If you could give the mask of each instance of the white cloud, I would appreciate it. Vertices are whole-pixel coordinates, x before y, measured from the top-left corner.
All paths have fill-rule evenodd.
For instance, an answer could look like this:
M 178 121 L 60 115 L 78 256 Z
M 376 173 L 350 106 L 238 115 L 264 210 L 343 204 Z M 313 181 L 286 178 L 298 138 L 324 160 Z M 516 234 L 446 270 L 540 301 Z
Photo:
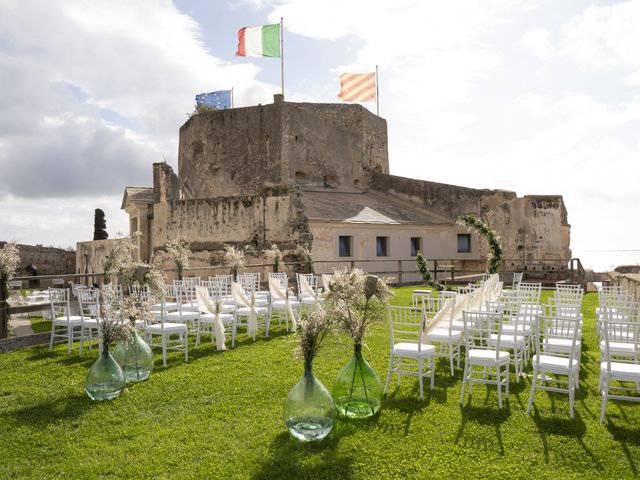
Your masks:
M 590 71 L 621 67 L 630 72 L 627 81 L 631 84 L 636 84 L 640 73 L 640 51 L 637 47 L 640 43 L 640 2 L 636 0 L 630 0 L 607 6 L 590 6 L 581 14 L 571 19 L 564 24 L 561 30 L 561 37 L 558 47 L 560 53 L 573 58 L 580 63 L 585 70 Z
M 252 64 L 229 64 L 212 56 L 202 43 L 198 24 L 191 18 L 179 12 L 171 3 L 147 0 L 139 2 L 114 1 L 109 3 L 68 1 L 45 4 L 31 1 L 0 5 L 0 90 L 0 124 L 4 137 L 0 158 L 7 180 L 0 189 L 0 194 L 8 192 L 18 196 L 69 196 L 101 193 L 120 194 L 125 184 L 149 183 L 152 162 L 166 158 L 173 162 L 177 155 L 177 132 L 193 105 L 194 93 L 235 86 L 237 105 L 269 101 L 271 88 L 255 79 L 260 69 Z
M 550 43 L 550 33 L 543 29 L 533 29 L 526 32 L 520 39 L 520 45 L 524 48 L 532 52 L 537 58 L 545 59 L 550 55 L 552 47 Z

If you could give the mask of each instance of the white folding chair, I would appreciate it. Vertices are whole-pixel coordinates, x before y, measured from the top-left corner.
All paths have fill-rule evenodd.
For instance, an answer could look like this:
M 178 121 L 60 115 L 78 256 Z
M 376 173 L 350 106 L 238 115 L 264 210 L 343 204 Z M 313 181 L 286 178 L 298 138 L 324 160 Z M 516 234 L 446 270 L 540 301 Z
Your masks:
M 466 353 L 462 387 L 459 403 L 463 404 L 466 384 L 469 386 L 469 395 L 472 394 L 473 383 L 483 383 L 497 386 L 498 392 L 498 402 L 500 409 L 502 405 L 502 389 L 504 388 L 507 399 L 509 394 L 509 374 L 510 352 L 502 350 L 502 328 L 503 318 L 502 314 L 491 312 L 471 312 L 463 311 L 464 331 L 464 341 Z
M 527 410 L 529 413 L 533 404 L 536 390 L 540 390 L 565 393 L 569 394 L 569 408 L 570 418 L 574 417 L 574 404 L 575 392 L 579 383 L 580 355 L 581 344 L 580 337 L 581 333 L 580 318 L 576 317 L 543 316 L 540 320 L 540 328 L 535 328 L 535 355 L 533 359 L 533 372 L 532 383 Z M 556 377 L 567 377 L 567 381 Z
M 274 319 L 274 314 L 278 319 L 278 324 L 281 325 L 281 319 L 284 314 L 286 330 L 289 330 L 289 322 L 294 323 L 296 314 L 300 309 L 300 303 L 295 296 L 289 296 L 288 288 L 288 279 L 285 273 L 269 273 L 269 296 L 268 315 L 272 323 Z
M 163 354 L 163 366 L 166 367 L 167 350 L 173 350 L 184 351 L 185 357 L 185 363 L 188 362 L 188 329 L 186 323 L 176 323 L 166 321 L 164 302 L 164 297 L 162 297 L 159 321 L 155 320 L 145 328 L 145 332 L 148 342 L 151 347 L 162 348 Z
M 423 388 L 423 378 L 430 375 L 430 389 L 434 388 L 435 362 L 435 346 L 422 343 L 422 334 L 424 330 L 425 318 L 422 308 L 387 306 L 390 335 L 390 358 L 385 389 L 387 394 L 392 373 L 396 373 L 398 377 L 398 386 L 400 385 L 401 375 L 410 375 L 418 377 L 419 384 L 420 398 L 424 399 Z
M 422 306 L 425 316 L 428 320 L 430 326 L 427 330 L 425 338 L 427 344 L 433 344 L 436 348 L 435 353 L 436 357 L 445 357 L 449 358 L 450 368 L 450 372 L 453 377 L 454 373 L 454 359 L 457 359 L 457 367 L 460 368 L 461 347 L 462 331 L 454 328 L 454 314 L 456 298 L 455 292 L 448 292 L 454 294 L 449 296 L 442 296 L 438 298 L 441 308 L 430 318 L 431 299 L 427 297 L 422 297 Z
M 99 317 L 100 313 L 100 291 L 97 289 L 77 289 L 77 297 L 80 315 L 82 318 L 81 345 L 84 341 L 85 335 L 88 336 L 90 351 L 92 348 L 94 332 L 96 334 L 99 350 L 102 351 L 102 343 L 100 339 Z
M 185 324 L 190 332 L 197 334 L 199 323 L 200 314 L 195 296 L 195 287 L 177 284 L 179 285 L 174 285 L 176 297 L 177 311 L 166 313 L 166 321 L 172 323 L 180 323 Z
M 240 283 L 232 283 L 232 293 L 236 302 L 237 308 L 234 313 L 235 318 L 234 327 L 232 333 L 232 348 L 235 344 L 235 340 L 237 335 L 237 330 L 239 326 L 246 326 L 248 332 L 252 337 L 255 342 L 256 338 L 256 332 L 263 325 L 265 329 L 265 337 L 269 335 L 270 322 L 269 309 L 265 306 L 258 306 L 258 302 L 255 297 L 255 293 L 245 291 Z M 256 320 L 256 331 L 250 331 L 249 319 L 253 308 L 255 310 Z M 254 305 L 250 305 L 253 299 Z M 236 289 L 234 294 L 234 288 Z
M 524 272 L 515 272 L 514 274 L 513 272 L 512 285 L 512 289 L 517 289 L 519 283 L 523 281 Z
M 221 299 L 210 295 L 206 285 L 201 285 L 198 290 L 197 297 L 198 308 L 200 313 L 195 345 L 199 345 L 202 334 L 210 334 L 212 344 L 215 343 L 216 335 L 216 323 L 218 321 L 214 312 L 210 311 L 206 303 L 208 299 L 215 308 L 216 302 L 220 302 L 220 310 L 218 316 L 224 329 L 230 328 L 232 331 L 234 328 L 235 316 L 231 313 L 224 313 Z
M 83 318 L 79 315 L 71 315 L 70 296 L 70 290 L 66 288 L 49 288 L 50 313 L 52 325 L 49 351 L 52 351 L 55 338 L 66 338 L 68 345 L 68 353 L 71 353 L 72 345 L 75 339 L 82 339 L 82 332 Z M 79 349 L 79 354 L 82 355 L 82 342 L 80 342 Z
M 604 339 L 604 348 L 601 352 L 600 390 L 602 395 L 600 422 L 604 421 L 608 399 L 630 401 L 640 401 L 640 396 L 636 395 L 640 392 L 640 339 L 639 334 L 640 324 L 635 321 L 631 322 L 605 319 L 602 325 L 602 331 Z

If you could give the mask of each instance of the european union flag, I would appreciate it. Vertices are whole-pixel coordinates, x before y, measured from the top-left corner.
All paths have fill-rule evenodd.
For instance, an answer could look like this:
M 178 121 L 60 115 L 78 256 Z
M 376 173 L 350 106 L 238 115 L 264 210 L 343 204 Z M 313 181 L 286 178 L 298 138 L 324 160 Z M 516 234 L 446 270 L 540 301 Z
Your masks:
M 227 109 L 231 108 L 231 90 L 223 90 L 207 93 L 199 94 L 195 96 L 196 102 L 198 106 L 204 105 L 212 107 L 214 109 Z

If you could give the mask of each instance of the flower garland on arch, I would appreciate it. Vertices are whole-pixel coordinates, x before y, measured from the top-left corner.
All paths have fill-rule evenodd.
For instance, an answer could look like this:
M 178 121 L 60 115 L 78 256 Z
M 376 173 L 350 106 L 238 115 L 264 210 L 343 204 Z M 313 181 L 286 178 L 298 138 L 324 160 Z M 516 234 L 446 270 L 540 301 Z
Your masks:
M 487 273 L 492 274 L 498 272 L 502 264 L 503 258 L 503 248 L 499 238 L 494 230 L 490 228 L 488 224 L 481 219 L 470 213 L 467 214 L 459 215 L 455 221 L 460 225 L 473 229 L 487 241 L 489 246 L 489 255 L 487 261 Z

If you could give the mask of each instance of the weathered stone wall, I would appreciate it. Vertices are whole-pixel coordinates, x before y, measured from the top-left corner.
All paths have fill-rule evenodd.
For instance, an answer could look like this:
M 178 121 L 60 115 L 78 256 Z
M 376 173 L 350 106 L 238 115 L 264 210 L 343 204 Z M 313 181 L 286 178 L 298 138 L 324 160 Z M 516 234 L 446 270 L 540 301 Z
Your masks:
M 116 243 L 120 239 L 109 239 L 105 240 L 100 240 L 81 242 L 77 242 L 76 253 L 76 274 L 100 274 L 104 273 L 104 265 L 108 255 L 110 255 Z M 84 283 L 90 285 L 94 283 L 102 283 L 102 276 L 98 276 L 88 278 L 84 280 L 78 280 L 78 283 Z
M 257 261 L 262 259 L 261 251 L 276 243 L 285 254 L 291 251 L 300 243 L 312 244 L 312 238 L 297 188 L 293 186 L 264 189 L 253 195 L 181 200 L 175 198 L 171 187 L 173 172 L 166 164 L 155 164 L 154 188 L 157 192 L 154 205 L 154 216 L 152 237 L 155 261 L 160 263 L 164 268 L 173 268 L 164 251 L 167 240 L 180 237 L 189 241 L 194 254 L 191 262 L 193 267 L 221 264 L 223 245 L 228 244 L 251 247 L 250 256 Z
M 471 213 L 482 216 L 501 237 L 504 249 L 505 270 L 518 270 L 527 264 L 532 271 L 552 271 L 566 267 L 566 260 L 571 258 L 570 243 L 570 225 L 568 224 L 567 213 L 562 197 L 549 195 L 544 196 L 530 195 L 520 198 L 513 192 L 497 190 L 482 190 L 382 174 L 369 170 L 368 175 L 368 184 L 371 188 L 389 193 L 437 212 L 452 219 L 463 213 Z M 487 249 L 484 242 L 480 242 L 481 255 L 486 255 Z
M 373 114 L 359 105 L 337 104 L 285 103 L 283 110 L 283 125 L 282 156 L 283 168 L 288 169 L 289 179 L 306 188 L 330 188 L 340 191 L 352 191 L 362 189 L 365 168 L 385 173 L 389 173 L 387 134 L 386 120 Z
M 629 273 L 621 274 L 614 272 L 609 274 L 613 281 L 613 283 L 619 286 L 622 286 L 624 290 L 634 296 L 636 300 L 640 299 L 640 274 Z
M 185 198 L 205 198 L 255 194 L 263 188 L 295 183 L 308 187 L 327 187 L 349 191 L 362 188 L 364 167 L 388 174 L 387 132 L 386 121 L 358 105 L 294 103 L 277 101 L 274 104 L 217 111 L 194 115 L 180 128 L 179 153 L 178 157 L 180 185 Z
M 53 247 L 44 247 L 40 245 L 25 245 L 17 244 L 21 261 L 16 276 L 30 276 L 25 267 L 30 264 L 34 265 L 38 271 L 38 275 L 53 275 L 74 273 L 76 256 L 75 252 Z M 0 248 L 7 242 L 1 241 Z

